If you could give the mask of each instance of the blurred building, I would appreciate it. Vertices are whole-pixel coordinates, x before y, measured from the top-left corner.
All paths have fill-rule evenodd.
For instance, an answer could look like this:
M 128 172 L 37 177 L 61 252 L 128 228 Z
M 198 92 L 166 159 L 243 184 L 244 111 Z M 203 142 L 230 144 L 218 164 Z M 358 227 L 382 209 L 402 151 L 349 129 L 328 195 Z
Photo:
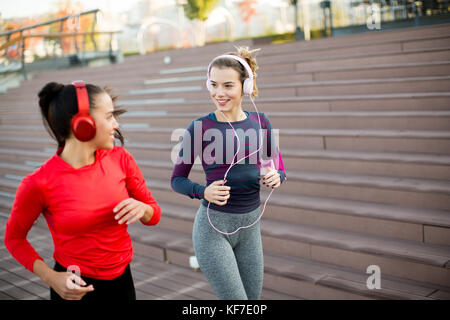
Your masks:
M 252 37 L 260 37 L 278 34 L 294 33 L 296 25 L 296 8 L 291 0 L 221 0 L 218 5 L 210 14 L 202 29 L 200 29 L 197 22 L 186 19 L 182 5 L 186 0 L 141 0 L 129 11 L 112 17 L 112 21 L 121 21 L 123 33 L 119 37 L 119 47 L 125 52 L 141 51 L 146 52 L 166 48 L 187 47 L 201 44 L 197 37 L 204 37 L 203 42 L 211 42 Z M 297 6 L 297 22 L 303 34 L 303 38 L 308 39 L 324 36 L 337 36 L 343 34 L 372 31 L 418 24 L 428 24 L 440 20 L 449 21 L 449 0 L 430 0 L 424 1 L 402 0 L 333 0 L 329 1 L 317 0 L 299 0 Z

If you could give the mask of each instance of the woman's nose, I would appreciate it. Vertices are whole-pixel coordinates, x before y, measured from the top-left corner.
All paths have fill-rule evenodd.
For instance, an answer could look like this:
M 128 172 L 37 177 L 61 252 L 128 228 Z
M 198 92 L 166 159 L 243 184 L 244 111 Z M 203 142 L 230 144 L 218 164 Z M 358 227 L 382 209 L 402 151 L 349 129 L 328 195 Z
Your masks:
M 119 129 L 119 124 L 116 118 L 114 118 L 113 125 L 113 129 Z
M 215 96 L 221 97 L 224 96 L 224 92 L 222 88 L 218 87 L 216 88 L 215 89 L 215 93 L 214 91 Z

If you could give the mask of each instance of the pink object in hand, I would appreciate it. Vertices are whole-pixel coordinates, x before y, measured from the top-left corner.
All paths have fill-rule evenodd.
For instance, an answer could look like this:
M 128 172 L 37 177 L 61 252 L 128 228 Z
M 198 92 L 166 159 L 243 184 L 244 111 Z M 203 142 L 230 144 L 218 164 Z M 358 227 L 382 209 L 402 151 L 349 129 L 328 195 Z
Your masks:
M 276 170 L 274 162 L 272 159 L 266 160 L 261 159 L 260 175 L 263 176 L 264 176 L 269 172 L 273 170 Z

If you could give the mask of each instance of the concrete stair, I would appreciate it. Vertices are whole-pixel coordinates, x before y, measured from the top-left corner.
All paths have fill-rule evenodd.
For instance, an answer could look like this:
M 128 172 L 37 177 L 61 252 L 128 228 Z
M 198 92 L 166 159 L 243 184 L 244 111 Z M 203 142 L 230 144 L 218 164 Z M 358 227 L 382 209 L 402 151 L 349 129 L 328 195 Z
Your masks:
M 264 287 L 277 294 L 300 299 L 450 299 L 450 28 L 445 24 L 411 29 L 395 30 L 276 45 L 262 45 L 257 57 L 260 68 L 257 79 L 260 96 L 256 101 L 259 110 L 268 115 L 274 128 L 280 128 L 280 141 L 288 179 L 269 201 L 261 224 L 265 259 Z M 57 71 L 40 74 L 0 98 L 0 212 L 10 212 L 16 189 L 22 179 L 55 153 L 56 146 L 43 127 L 37 104 L 37 92 L 47 81 L 69 82 L 76 79 L 113 87 L 120 96 L 119 104 L 129 111 L 121 117 L 122 130 L 127 140 L 125 146 L 134 156 L 146 178 L 148 186 L 162 208 L 163 216 L 159 225 L 150 231 L 137 223 L 128 228 L 134 240 L 135 254 L 186 267 L 193 252 L 191 236 L 193 222 L 199 202 L 173 192 L 170 187 L 171 158 L 177 149 L 178 136 L 191 121 L 215 110 L 204 87 L 206 66 L 212 57 L 233 49 L 232 43 L 220 43 L 198 48 L 168 51 L 126 58 L 124 63 L 106 67 Z M 381 289 L 369 290 L 366 284 L 370 264 L 381 268 Z M 204 185 L 205 180 L 201 165 L 195 164 L 189 177 Z M 246 98 L 243 103 L 245 110 L 254 111 Z M 163 64 L 164 56 L 171 56 L 171 65 Z M 253 45 L 250 39 L 233 44 Z M 264 201 L 268 194 L 262 187 L 261 197 Z M 40 218 L 37 224 L 46 224 Z

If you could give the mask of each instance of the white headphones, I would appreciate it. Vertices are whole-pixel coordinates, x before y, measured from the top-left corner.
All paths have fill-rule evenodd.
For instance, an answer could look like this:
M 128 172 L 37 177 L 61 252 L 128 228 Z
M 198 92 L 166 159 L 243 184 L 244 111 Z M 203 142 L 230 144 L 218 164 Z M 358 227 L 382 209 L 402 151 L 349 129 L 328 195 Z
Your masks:
M 253 76 L 253 72 L 248 64 L 244 59 L 234 55 L 222 55 L 213 59 L 209 65 L 207 71 L 207 77 L 206 86 L 209 91 L 213 90 L 212 89 L 210 81 L 210 70 L 212 65 L 215 60 L 222 58 L 226 58 L 233 59 L 237 61 L 246 69 L 248 76 L 245 80 L 243 84 L 243 90 L 244 94 L 251 96 L 251 95 L 253 91 L 254 83 Z

